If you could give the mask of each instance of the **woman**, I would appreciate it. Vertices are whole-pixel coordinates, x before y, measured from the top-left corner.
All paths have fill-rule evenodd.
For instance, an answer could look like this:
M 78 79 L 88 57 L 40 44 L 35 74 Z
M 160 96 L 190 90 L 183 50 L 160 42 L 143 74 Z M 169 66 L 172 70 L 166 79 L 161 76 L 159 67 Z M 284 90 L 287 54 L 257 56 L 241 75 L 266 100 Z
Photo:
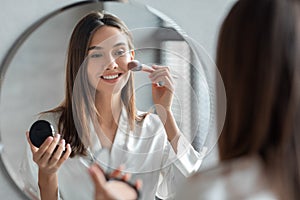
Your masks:
M 220 165 L 192 177 L 178 195 L 178 199 L 282 199 L 296 200 L 300 198 L 300 133 L 300 77 L 300 25 L 299 21 L 300 11 L 300 1 L 296 0 L 239 0 L 235 4 L 224 21 L 220 32 L 217 53 L 217 64 L 225 85 L 227 100 L 227 107 L 226 120 L 218 144 L 221 163 Z M 100 183 L 95 173 L 100 174 L 95 168 L 90 168 L 91 174 L 98 189 L 103 187 L 107 183 Z
M 218 143 L 221 166 L 209 170 L 205 173 L 199 173 L 190 180 L 179 199 L 190 197 L 194 199 L 284 199 L 295 200 L 300 198 L 300 117 L 300 25 L 299 21 L 300 13 L 300 1 L 296 0 L 239 0 L 233 7 L 224 21 L 220 32 L 217 53 L 217 65 L 224 82 L 227 98 L 227 110 L 225 123 Z
M 171 109 L 173 94 L 173 83 L 168 67 L 155 65 L 148 71 L 150 79 L 153 83 L 152 88 L 152 94 L 158 115 L 143 113 L 136 111 L 135 104 L 133 82 L 133 73 L 127 69 L 128 63 L 134 59 L 134 53 L 131 36 L 125 24 L 119 19 L 113 15 L 94 12 L 84 17 L 76 26 L 72 34 L 69 46 L 66 74 L 66 91 L 65 98 L 62 104 L 53 110 L 43 113 L 41 118 L 49 121 L 55 126 L 56 132 L 60 133 L 63 140 L 59 140 L 61 136 L 49 137 L 40 148 L 34 147 L 29 140 L 34 161 L 39 168 L 31 171 L 38 171 L 38 182 L 41 199 L 56 199 L 60 196 L 66 199 L 91 199 L 93 195 L 93 187 L 81 161 L 85 162 L 93 161 L 102 148 L 110 149 L 110 160 L 107 167 L 115 169 L 120 165 L 125 165 L 125 172 L 131 172 L 134 180 L 139 179 L 143 180 L 142 199 L 154 199 L 156 194 L 161 199 L 171 198 L 174 194 L 175 185 L 174 181 L 178 183 L 182 181 L 182 174 L 188 176 L 199 168 L 203 156 L 197 153 L 181 134 L 175 122 Z M 159 82 L 164 82 L 163 86 L 156 85 Z M 58 143 L 60 148 L 54 150 Z M 162 179 L 158 179 L 161 174 Z

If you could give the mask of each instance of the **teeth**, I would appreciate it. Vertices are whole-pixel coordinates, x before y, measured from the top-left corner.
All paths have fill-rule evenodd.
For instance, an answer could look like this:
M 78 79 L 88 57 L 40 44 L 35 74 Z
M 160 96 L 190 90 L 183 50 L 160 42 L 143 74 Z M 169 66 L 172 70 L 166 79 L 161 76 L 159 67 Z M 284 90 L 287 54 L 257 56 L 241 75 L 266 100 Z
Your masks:
M 103 76 L 104 79 L 111 80 L 119 77 L 118 76 L 117 74 L 115 75 L 113 75 Z

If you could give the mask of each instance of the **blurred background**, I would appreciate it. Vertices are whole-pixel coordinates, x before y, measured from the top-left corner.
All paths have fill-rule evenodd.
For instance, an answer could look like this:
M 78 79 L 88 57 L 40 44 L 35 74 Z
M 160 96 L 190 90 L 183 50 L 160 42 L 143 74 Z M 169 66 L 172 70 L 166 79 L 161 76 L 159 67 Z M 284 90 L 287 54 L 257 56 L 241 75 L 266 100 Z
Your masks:
M 146 64 L 159 63 L 173 66 L 173 72 L 181 75 L 184 83 L 179 87 L 175 98 L 173 111 L 180 126 L 187 134 L 196 149 L 200 150 L 204 145 L 206 136 L 198 137 L 202 133 L 206 133 L 210 126 L 208 118 L 212 118 L 210 109 L 211 105 L 209 80 L 203 77 L 204 72 L 192 50 L 199 52 L 214 61 L 219 28 L 224 17 L 235 0 L 136 0 L 125 3 L 109 2 L 88 4 L 84 1 L 72 0 L 31 0 L 16 2 L 8 0 L 1 0 L 2 11 L 0 13 L 1 26 L 0 31 L 1 42 L 0 49 L 1 70 L 0 143 L 2 149 L 0 167 L 0 199 L 27 199 L 18 187 L 22 187 L 18 171 L 20 161 L 24 155 L 25 131 L 35 118 L 34 114 L 57 105 L 63 99 L 64 67 L 67 44 L 74 24 L 88 11 L 95 8 L 112 12 L 125 21 L 129 28 L 133 30 L 137 50 L 135 55 Z M 138 99 L 149 99 L 144 92 L 148 85 L 144 81 L 143 75 L 137 75 L 136 83 Z M 140 110 L 149 110 L 151 106 L 151 100 L 147 101 L 139 101 L 137 105 Z M 37 24 L 52 12 L 53 16 L 37 27 L 31 26 Z M 207 167 L 217 159 L 214 153 L 206 163 Z M 55 84 L 61 85 L 58 89 Z M 198 135 L 189 135 L 196 132 Z M 146 38 L 152 38 L 149 42 Z

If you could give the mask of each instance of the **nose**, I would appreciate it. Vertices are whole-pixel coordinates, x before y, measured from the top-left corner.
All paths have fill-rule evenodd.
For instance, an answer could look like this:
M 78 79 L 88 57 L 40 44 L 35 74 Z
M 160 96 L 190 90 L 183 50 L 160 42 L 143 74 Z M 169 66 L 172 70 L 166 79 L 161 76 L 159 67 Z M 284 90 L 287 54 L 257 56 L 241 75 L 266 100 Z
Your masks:
M 117 65 L 116 60 L 113 56 L 109 56 L 108 60 L 107 58 L 107 63 L 106 70 L 110 70 L 115 69 L 118 67 L 118 63 Z

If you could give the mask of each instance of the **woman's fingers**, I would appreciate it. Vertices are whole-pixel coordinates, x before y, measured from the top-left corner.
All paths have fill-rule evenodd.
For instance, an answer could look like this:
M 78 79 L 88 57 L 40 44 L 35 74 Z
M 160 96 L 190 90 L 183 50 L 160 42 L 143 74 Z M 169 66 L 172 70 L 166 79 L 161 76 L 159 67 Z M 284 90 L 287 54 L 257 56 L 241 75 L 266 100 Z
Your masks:
M 112 172 L 109 176 L 111 178 L 118 178 L 122 173 L 122 171 L 125 167 L 122 165 L 119 166 L 119 167 Z
M 167 77 L 166 76 L 162 82 L 160 78 L 158 81 L 158 83 L 161 82 L 164 84 L 162 85 L 158 85 L 157 83 L 153 84 L 153 90 L 154 88 L 156 92 L 156 90 L 161 92 L 158 93 L 163 93 L 167 91 L 170 91 L 168 92 L 172 95 L 174 90 L 174 86 L 170 79 Z
M 63 138 L 56 147 L 53 153 L 50 158 L 49 165 L 50 166 L 55 166 L 58 162 L 60 159 L 62 154 L 65 149 L 65 141 Z
M 152 81 L 152 79 L 156 79 L 157 77 L 166 76 L 171 78 L 172 77 L 168 68 L 161 68 L 154 71 L 154 72 L 149 75 L 149 77 Z
M 153 65 L 152 68 L 155 69 L 165 69 L 169 71 L 170 71 L 170 68 L 167 66 Z
M 122 165 L 121 165 L 109 175 L 109 178 L 117 178 L 121 179 L 125 181 L 129 181 L 131 178 L 131 174 L 127 173 L 123 173 L 122 170 L 124 170 L 125 167 Z
M 124 183 L 117 180 L 111 181 L 107 181 L 104 173 L 100 167 L 99 165 L 94 163 L 94 164 L 89 167 L 89 173 L 94 184 L 95 190 L 95 199 L 99 200 L 122 199 L 129 199 L 135 199 L 136 195 L 131 192 L 135 192 L 135 190 L 127 190 L 130 188 L 126 187 L 125 191 L 123 185 L 120 189 L 120 183 L 126 186 Z M 121 174 L 121 170 L 125 167 L 121 165 L 118 169 L 114 170 L 114 172 L 110 174 L 115 178 Z M 135 184 L 136 189 L 140 190 L 142 186 L 142 184 L 141 180 L 137 180 Z M 130 177 L 130 174 L 126 174 L 121 177 L 125 181 L 129 181 Z M 134 195 L 135 197 L 132 196 Z
M 40 147 L 40 148 L 35 147 L 31 142 L 29 137 L 29 133 L 27 130 L 26 134 L 27 140 L 30 146 L 31 150 L 33 154 L 33 159 L 36 163 L 37 162 L 42 158 L 44 154 L 52 143 L 53 141 L 53 137 L 49 136 Z
M 29 137 L 29 131 L 26 131 L 26 135 L 27 141 L 30 146 L 32 153 L 34 153 L 39 149 L 33 145 Z
M 56 134 L 54 137 L 50 136 L 47 138 L 39 148 L 35 147 L 30 140 L 29 133 L 28 130 L 26 133 L 26 137 L 31 149 L 33 157 L 33 161 L 38 165 L 39 169 L 40 169 L 47 173 L 55 173 L 60 166 L 61 166 L 64 161 L 68 159 L 71 153 L 71 148 L 70 144 L 65 145 L 65 141 L 64 139 L 60 140 L 60 135 Z
M 72 151 L 71 148 L 70 144 L 67 144 L 65 147 L 65 151 L 63 155 L 63 157 L 62 155 L 58 161 L 57 166 L 60 167 L 64 161 L 68 159 Z
M 122 177 L 121 179 L 128 182 L 131 178 L 131 174 L 127 173 L 125 173 Z
M 135 183 L 135 187 L 139 190 L 142 188 L 142 182 L 139 178 Z
M 153 68 L 154 67 L 147 66 L 149 65 L 142 64 L 142 66 L 141 70 L 146 72 L 151 73 L 155 71 Z
M 48 162 L 52 155 L 54 151 L 54 150 L 58 144 L 60 140 L 60 134 L 56 134 L 54 137 L 54 138 L 52 142 L 44 152 L 44 153 L 41 158 L 40 161 L 43 163 L 47 163 L 48 165 Z
M 171 76 L 169 67 L 161 66 L 155 66 L 154 64 L 153 69 L 154 67 L 155 71 L 149 75 L 150 80 L 158 87 L 166 87 L 170 90 L 173 90 L 174 81 L 173 80 L 172 76 Z
M 173 79 L 165 72 L 160 72 L 154 76 L 150 78 L 151 82 L 155 83 L 159 83 L 157 82 L 161 81 L 165 82 L 167 78 L 169 81 L 170 79 L 170 84 L 173 84 Z

